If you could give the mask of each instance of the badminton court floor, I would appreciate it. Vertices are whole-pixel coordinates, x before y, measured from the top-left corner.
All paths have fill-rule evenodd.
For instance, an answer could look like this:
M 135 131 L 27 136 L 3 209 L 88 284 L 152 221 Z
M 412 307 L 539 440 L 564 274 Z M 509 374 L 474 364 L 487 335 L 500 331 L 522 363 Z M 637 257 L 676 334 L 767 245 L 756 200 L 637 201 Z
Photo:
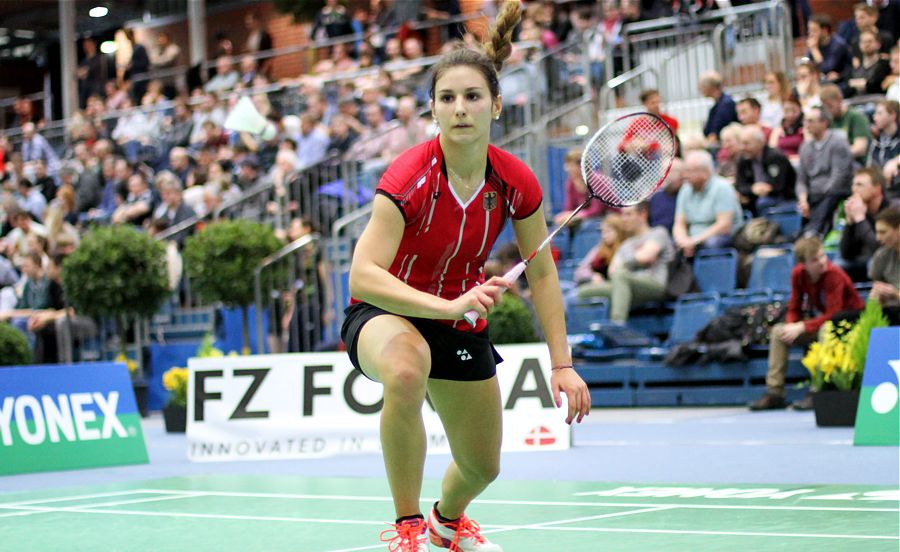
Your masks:
M 481 523 L 483 531 L 508 552 L 629 551 L 737 551 L 741 550 L 892 551 L 900 550 L 900 489 L 874 486 L 759 485 L 697 486 L 501 480 L 494 483 L 469 509 L 469 515 Z M 14 551 L 253 551 L 344 552 L 388 549 L 377 537 L 393 514 L 387 483 L 381 479 L 338 479 L 291 477 L 214 475 L 171 478 L 137 483 L 0 495 L 0 549 Z M 439 482 L 428 480 L 423 489 L 422 509 L 426 512 L 439 492 Z

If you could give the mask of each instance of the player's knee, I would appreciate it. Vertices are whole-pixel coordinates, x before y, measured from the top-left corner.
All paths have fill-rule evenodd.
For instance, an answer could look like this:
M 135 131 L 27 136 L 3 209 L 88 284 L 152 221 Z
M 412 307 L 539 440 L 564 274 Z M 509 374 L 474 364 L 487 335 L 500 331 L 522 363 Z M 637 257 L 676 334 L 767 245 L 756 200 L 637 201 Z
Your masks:
M 496 480 L 500 472 L 500 465 L 499 458 L 494 459 L 485 459 L 480 461 L 468 462 L 466 466 L 460 466 L 468 479 L 473 480 L 483 485 L 487 485 Z
M 394 337 L 384 349 L 380 361 L 383 368 L 379 371 L 387 393 L 395 390 L 401 392 L 421 391 L 423 398 L 430 369 L 430 352 L 426 343 L 422 339 L 412 335 L 405 334 Z

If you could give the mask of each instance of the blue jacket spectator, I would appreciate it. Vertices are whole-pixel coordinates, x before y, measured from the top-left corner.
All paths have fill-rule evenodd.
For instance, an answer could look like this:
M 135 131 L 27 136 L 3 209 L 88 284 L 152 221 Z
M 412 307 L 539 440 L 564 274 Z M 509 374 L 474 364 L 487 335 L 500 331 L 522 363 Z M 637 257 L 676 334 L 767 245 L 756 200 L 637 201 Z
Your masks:
M 55 178 L 58 174 L 60 163 L 58 156 L 45 138 L 37 132 L 34 123 L 28 123 L 22 125 L 22 132 L 23 138 L 21 146 L 22 159 L 26 163 L 32 162 L 40 159 L 46 163 L 47 169 L 47 173 Z
M 815 62 L 825 79 L 832 81 L 838 81 L 843 79 L 851 64 L 851 54 L 849 46 L 840 36 L 833 34 L 832 20 L 828 15 L 814 15 L 809 24 L 807 44 L 807 56 Z
M 730 123 L 738 121 L 735 102 L 723 89 L 723 81 L 721 75 L 713 70 L 701 75 L 699 81 L 699 90 L 702 95 L 713 99 L 714 104 L 710 110 L 703 131 L 708 143 L 717 144 L 719 140 L 719 132 Z

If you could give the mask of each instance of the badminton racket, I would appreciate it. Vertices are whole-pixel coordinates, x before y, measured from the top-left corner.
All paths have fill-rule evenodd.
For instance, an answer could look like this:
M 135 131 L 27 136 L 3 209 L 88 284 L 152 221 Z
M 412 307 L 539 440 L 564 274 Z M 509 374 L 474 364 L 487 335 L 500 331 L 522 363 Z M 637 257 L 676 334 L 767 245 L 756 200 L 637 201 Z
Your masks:
M 650 198 L 665 181 L 676 153 L 676 140 L 672 129 L 659 117 L 650 113 L 638 112 L 625 115 L 606 124 L 589 139 L 582 154 L 581 169 L 588 193 L 587 198 L 556 228 L 545 239 L 530 255 L 507 272 L 502 278 L 511 283 L 517 280 L 537 254 L 593 200 L 597 200 L 610 207 L 619 208 L 636 205 Z M 474 326 L 479 318 L 477 311 L 471 310 L 464 314 L 463 318 Z

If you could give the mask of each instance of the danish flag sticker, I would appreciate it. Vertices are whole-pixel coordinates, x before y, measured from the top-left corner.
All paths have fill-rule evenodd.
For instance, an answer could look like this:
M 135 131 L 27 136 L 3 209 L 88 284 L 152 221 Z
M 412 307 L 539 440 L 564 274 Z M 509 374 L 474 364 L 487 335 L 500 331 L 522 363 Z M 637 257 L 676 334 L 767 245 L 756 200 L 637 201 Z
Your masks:
M 525 438 L 525 444 L 529 446 L 547 446 L 555 444 L 557 439 L 550 429 L 545 426 L 538 426 L 531 430 Z

